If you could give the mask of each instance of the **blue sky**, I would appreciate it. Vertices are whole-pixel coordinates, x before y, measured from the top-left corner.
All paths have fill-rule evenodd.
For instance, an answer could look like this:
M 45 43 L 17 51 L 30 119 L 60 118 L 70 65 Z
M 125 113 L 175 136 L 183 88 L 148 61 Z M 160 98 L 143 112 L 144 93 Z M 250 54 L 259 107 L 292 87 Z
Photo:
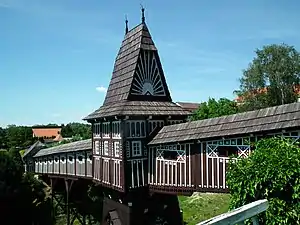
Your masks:
M 26 125 L 56 123 L 67 123 L 71 121 L 78 121 L 102 105 L 107 86 L 111 77 L 114 61 L 124 35 L 124 14 L 128 15 L 130 28 L 140 23 L 140 2 L 146 7 L 146 21 L 159 52 L 173 101 L 183 101 L 198 102 L 205 101 L 210 97 L 218 98 L 222 97 L 233 98 L 233 90 L 239 87 L 238 79 L 254 56 L 254 50 L 264 45 L 284 42 L 300 50 L 299 10 L 300 0 L 253 0 L 249 1 L 233 0 L 197 0 L 191 1 L 151 0 L 111 1 L 87 0 L 0 0 L 0 105 L 0 126 L 11 124 Z

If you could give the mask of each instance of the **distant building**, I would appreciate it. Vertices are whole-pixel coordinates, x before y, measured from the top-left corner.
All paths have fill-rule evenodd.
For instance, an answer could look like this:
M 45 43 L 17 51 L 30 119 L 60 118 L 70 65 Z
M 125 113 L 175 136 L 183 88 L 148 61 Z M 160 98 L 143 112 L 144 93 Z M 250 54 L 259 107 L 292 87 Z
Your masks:
M 63 140 L 64 140 L 61 134 L 61 127 L 52 127 L 44 126 L 42 127 L 38 126 L 36 127 L 32 127 L 33 137 L 35 138 L 39 138 L 37 139 L 42 140 L 45 142 L 59 142 Z
M 176 104 L 184 109 L 189 111 L 192 112 L 193 112 L 198 109 L 200 105 L 199 103 L 183 102 L 176 102 Z

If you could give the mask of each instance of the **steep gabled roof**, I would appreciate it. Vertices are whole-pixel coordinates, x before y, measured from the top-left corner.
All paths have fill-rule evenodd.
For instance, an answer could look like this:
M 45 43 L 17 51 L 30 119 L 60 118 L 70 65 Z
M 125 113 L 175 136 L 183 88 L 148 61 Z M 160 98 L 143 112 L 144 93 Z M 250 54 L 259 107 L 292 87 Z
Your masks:
M 109 104 L 124 100 L 130 100 L 130 97 L 132 88 L 132 84 L 134 81 L 134 77 L 136 73 L 147 73 L 143 75 L 151 77 L 148 70 L 151 66 L 139 61 L 150 60 L 150 55 L 147 55 L 147 59 L 143 57 L 146 51 L 151 51 L 157 53 L 157 49 L 154 44 L 146 24 L 145 23 L 141 23 L 126 34 L 121 47 L 117 56 L 115 63 L 112 77 L 109 85 L 103 105 Z M 163 99 L 166 100 L 171 101 L 170 95 L 159 60 L 158 53 L 153 58 L 157 61 L 157 65 L 158 69 L 157 73 L 160 73 L 160 77 L 162 78 L 161 83 L 164 87 L 166 93 Z M 146 66 L 147 68 L 143 68 Z
M 225 116 L 214 118 L 167 126 L 164 126 L 152 140 L 149 144 L 152 145 L 185 141 L 201 140 L 211 138 L 218 138 L 235 135 L 243 135 L 253 133 L 257 133 L 292 128 L 300 128 L 300 103 L 293 103 L 252 111 Z
M 112 76 L 103 105 L 97 110 L 86 117 L 85 120 L 89 120 L 108 116 L 127 115 L 146 115 L 146 110 L 151 109 L 152 113 L 148 115 L 169 115 L 172 110 L 172 115 L 187 115 L 191 114 L 189 111 L 173 103 L 170 94 L 166 81 L 158 53 L 147 26 L 143 19 L 143 22 L 126 33 L 116 59 Z M 155 109 L 155 103 L 157 107 Z

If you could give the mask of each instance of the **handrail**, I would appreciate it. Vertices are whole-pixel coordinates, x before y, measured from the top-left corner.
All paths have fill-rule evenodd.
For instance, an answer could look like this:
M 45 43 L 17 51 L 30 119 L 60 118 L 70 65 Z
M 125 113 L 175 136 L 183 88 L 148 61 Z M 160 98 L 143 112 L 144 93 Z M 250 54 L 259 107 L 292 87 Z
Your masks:
M 263 200 L 259 200 L 248 204 L 228 212 L 202 222 L 201 222 L 196 225 L 225 225 L 223 224 L 229 225 L 233 224 L 232 225 L 241 223 L 245 221 L 246 220 L 251 218 L 254 225 L 259 225 L 257 215 L 267 210 L 268 206 L 268 200 L 264 199 Z

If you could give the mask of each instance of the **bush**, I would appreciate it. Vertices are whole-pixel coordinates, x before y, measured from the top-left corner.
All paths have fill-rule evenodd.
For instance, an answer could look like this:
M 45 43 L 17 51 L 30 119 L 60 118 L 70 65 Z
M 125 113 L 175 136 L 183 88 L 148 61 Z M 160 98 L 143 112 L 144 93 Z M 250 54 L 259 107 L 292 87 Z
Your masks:
M 260 199 L 268 199 L 269 205 L 267 212 L 260 216 L 260 221 L 264 224 L 300 224 L 300 150 L 299 143 L 294 143 L 288 139 L 278 138 L 262 139 L 256 144 L 256 148 L 252 154 L 247 158 L 239 160 L 235 163 L 231 162 L 229 168 L 227 175 L 227 180 L 231 195 L 230 210 Z

